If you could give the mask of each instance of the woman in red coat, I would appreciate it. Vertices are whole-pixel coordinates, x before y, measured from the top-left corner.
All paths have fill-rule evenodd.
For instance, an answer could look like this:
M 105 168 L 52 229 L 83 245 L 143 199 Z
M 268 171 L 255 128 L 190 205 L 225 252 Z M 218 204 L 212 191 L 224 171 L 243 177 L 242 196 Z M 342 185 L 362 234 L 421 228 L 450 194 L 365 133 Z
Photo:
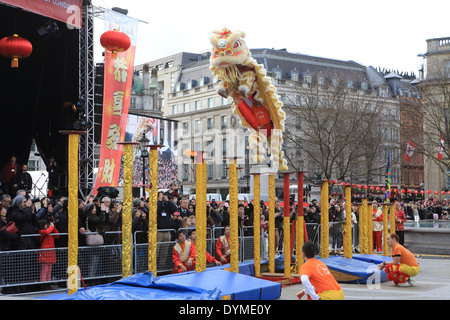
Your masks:
M 38 262 L 41 264 L 41 268 L 40 281 L 45 282 L 51 281 L 51 277 L 52 265 L 56 263 L 56 255 L 55 250 L 48 250 L 53 248 L 55 248 L 54 241 L 60 235 L 49 235 L 52 234 L 59 233 L 57 229 L 54 227 L 53 222 L 49 222 L 42 218 L 39 222 L 39 228 L 40 226 L 39 234 L 41 234 L 40 241 L 42 251 L 39 252 Z

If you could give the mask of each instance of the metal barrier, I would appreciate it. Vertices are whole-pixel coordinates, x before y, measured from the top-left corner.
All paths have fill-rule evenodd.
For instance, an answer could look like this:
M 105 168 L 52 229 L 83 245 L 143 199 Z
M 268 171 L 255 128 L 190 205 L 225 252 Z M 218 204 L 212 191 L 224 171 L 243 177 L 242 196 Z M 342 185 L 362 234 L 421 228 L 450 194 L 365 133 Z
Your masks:
M 55 283 L 60 283 L 63 288 L 67 280 L 68 247 L 57 247 L 53 249 L 36 249 L 22 250 L 0 251 L 0 286 L 1 290 L 8 288 Z M 105 245 L 99 246 L 80 246 L 78 253 L 78 265 L 80 274 L 84 281 L 90 281 L 94 284 L 122 277 L 121 245 L 118 241 L 121 236 L 121 231 L 105 232 Z M 132 259 L 132 266 L 133 274 L 148 271 L 148 249 L 147 232 L 138 231 L 133 234 Z M 172 235 L 171 241 L 157 243 L 157 266 L 158 274 L 171 273 L 173 265 L 172 256 L 173 247 L 176 243 Z M 239 262 L 254 260 L 254 250 L 253 227 L 239 228 Z M 224 227 L 215 227 L 207 230 L 207 251 L 215 257 L 216 242 L 223 233 Z M 42 276 L 46 272 L 39 262 L 38 257 L 50 251 L 54 251 L 56 256 L 56 263 L 51 266 L 50 278 Z M 320 224 L 307 223 L 306 228 L 309 240 L 319 245 L 320 237 Z M 265 261 L 268 257 L 268 240 L 263 229 L 261 231 L 261 259 Z M 168 231 L 174 236 L 175 229 L 159 230 L 158 231 Z M 21 237 L 40 237 L 40 234 L 35 234 Z M 59 237 L 68 237 L 66 233 L 59 233 Z M 282 232 L 278 241 L 282 243 Z M 188 234 L 189 229 L 183 229 Z M 354 238 L 358 232 L 353 232 Z

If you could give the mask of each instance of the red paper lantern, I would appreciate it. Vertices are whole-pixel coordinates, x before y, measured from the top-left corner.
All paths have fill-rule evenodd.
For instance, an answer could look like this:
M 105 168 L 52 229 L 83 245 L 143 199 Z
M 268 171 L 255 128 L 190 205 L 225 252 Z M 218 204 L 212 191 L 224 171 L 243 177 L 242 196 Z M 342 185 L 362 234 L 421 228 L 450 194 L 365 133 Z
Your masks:
M 427 193 L 430 194 L 431 194 L 431 190 L 427 190 Z
M 417 195 L 418 194 L 418 190 L 415 190 L 414 193 L 415 194 Z
M 434 194 L 437 195 L 438 193 L 438 191 L 434 191 Z
M 118 53 L 128 50 L 131 44 L 131 41 L 128 35 L 124 33 L 117 30 L 110 30 L 112 31 L 107 31 L 103 33 L 100 39 L 101 45 L 107 50 L 112 52 L 111 58 L 116 59 Z
M 16 34 L 12 36 L 5 37 L 0 40 L 0 55 L 12 60 L 11 61 L 11 68 L 17 68 L 19 59 L 27 58 L 31 53 L 33 48 L 31 43 L 27 39 L 20 37 Z
M 402 189 L 401 192 L 403 195 L 405 193 L 405 189 Z
M 444 191 L 442 191 L 441 194 L 444 195 L 447 193 Z
M 371 186 L 370 189 L 372 192 L 374 190 L 374 186 Z
M 367 190 L 368 188 L 367 184 L 366 186 L 365 184 L 364 189 Z
M 380 190 L 379 186 L 378 188 L 377 186 L 376 191 L 379 192 Z
M 382 188 L 382 190 L 384 193 L 386 189 L 384 188 Z
M 362 185 L 358 185 L 358 188 L 361 189 L 362 187 Z
M 338 180 L 334 180 L 334 183 L 337 184 L 338 184 Z
M 399 188 L 397 188 L 393 191 L 398 194 L 398 189 Z

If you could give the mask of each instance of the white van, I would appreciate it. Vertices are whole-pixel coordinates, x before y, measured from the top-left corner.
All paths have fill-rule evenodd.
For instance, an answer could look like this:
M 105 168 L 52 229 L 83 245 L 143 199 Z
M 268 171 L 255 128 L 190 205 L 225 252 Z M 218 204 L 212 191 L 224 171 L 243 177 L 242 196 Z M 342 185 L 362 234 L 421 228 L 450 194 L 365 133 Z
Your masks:
M 210 202 L 214 200 L 214 201 L 218 202 L 222 202 L 222 198 L 221 194 L 215 193 L 208 193 L 206 196 L 206 201 Z M 196 194 L 191 194 L 189 197 L 190 200 L 196 199 Z
M 244 200 L 244 196 L 250 203 L 253 199 L 254 201 L 254 196 L 253 194 L 245 193 L 247 194 L 241 193 L 239 194 L 238 195 L 238 200 Z M 269 195 L 267 194 L 260 194 L 260 200 L 261 200 L 265 202 L 269 202 Z M 226 198 L 227 201 L 229 201 L 229 195 L 230 197 L 229 193 Z

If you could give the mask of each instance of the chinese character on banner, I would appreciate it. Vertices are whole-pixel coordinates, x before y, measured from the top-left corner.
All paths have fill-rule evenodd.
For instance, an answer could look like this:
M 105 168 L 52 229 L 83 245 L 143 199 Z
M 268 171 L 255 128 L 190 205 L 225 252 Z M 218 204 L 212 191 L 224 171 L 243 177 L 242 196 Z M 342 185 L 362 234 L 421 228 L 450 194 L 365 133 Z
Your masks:
M 123 57 L 122 57 L 115 60 L 114 69 L 115 67 L 114 76 L 114 80 L 117 81 L 124 83 L 126 83 L 128 74 L 127 69 L 128 71 L 128 67 L 126 59 Z
M 111 124 L 109 130 L 105 146 L 108 149 L 113 150 L 117 150 L 118 146 L 117 142 L 118 142 L 120 135 L 120 127 L 116 124 Z
M 102 175 L 101 183 L 105 183 L 111 184 L 113 177 L 115 167 L 115 163 L 114 158 L 108 159 L 109 158 L 105 159 L 104 167 Z
M 114 116 L 121 116 L 123 104 L 124 92 L 123 90 L 119 90 L 115 92 L 114 93 L 114 97 L 113 95 L 114 100 L 113 115 Z

